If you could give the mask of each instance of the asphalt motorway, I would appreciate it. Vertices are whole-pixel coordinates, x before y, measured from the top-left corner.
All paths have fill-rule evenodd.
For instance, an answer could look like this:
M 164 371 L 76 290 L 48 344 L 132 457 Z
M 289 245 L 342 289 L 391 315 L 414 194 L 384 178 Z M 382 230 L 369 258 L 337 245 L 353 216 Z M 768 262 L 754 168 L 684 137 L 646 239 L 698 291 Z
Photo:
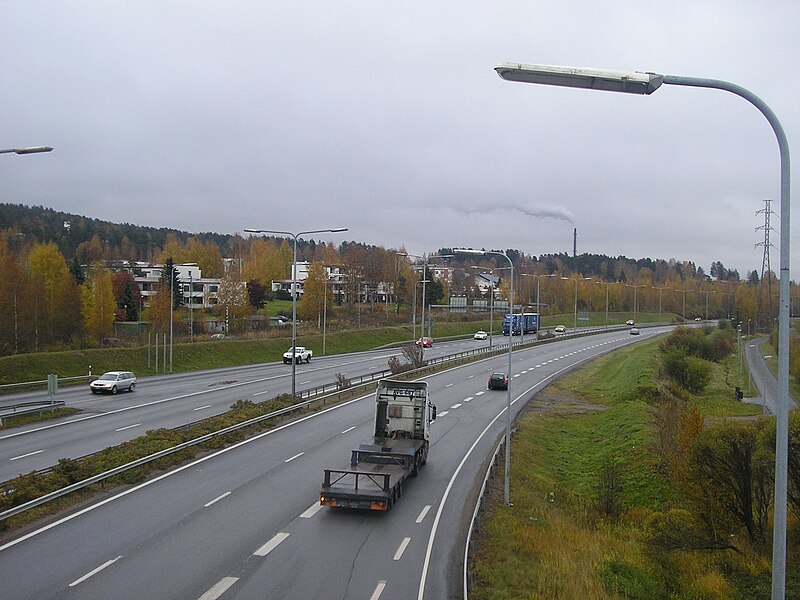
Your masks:
M 199 459 L 130 488 L 112 493 L 59 519 L 0 543 L 0 578 L 4 583 L 3 596 L 18 599 L 72 598 L 279 599 L 340 598 L 380 600 L 461 598 L 462 568 L 465 533 L 485 464 L 505 430 L 506 392 L 485 390 L 489 373 L 507 368 L 506 354 L 427 376 L 432 400 L 438 407 L 438 419 L 433 423 L 429 461 L 392 510 L 385 513 L 319 508 L 318 495 L 324 468 L 347 466 L 351 448 L 372 437 L 373 399 L 372 394 L 309 415 Z M 639 337 L 620 331 L 557 341 L 513 352 L 512 415 L 516 415 L 530 397 L 559 376 L 600 355 L 671 329 L 663 328 L 642 329 Z
M 77 458 L 143 435 L 147 430 L 176 427 L 225 412 L 238 400 L 262 401 L 291 391 L 291 364 L 265 363 L 242 367 L 142 378 L 138 380 L 135 392 L 112 395 L 96 395 L 89 393 L 88 386 L 68 387 L 58 392 L 57 399 L 66 401 L 66 406 L 81 409 L 80 414 L 0 431 L 0 481 L 6 481 L 15 476 L 55 465 L 60 458 Z M 334 384 L 338 372 L 352 378 L 387 369 L 389 357 L 402 355 L 398 348 L 315 358 L 310 362 L 296 365 L 296 389 L 300 391 L 317 386 Z M 434 357 L 486 346 L 488 342 L 468 339 L 434 344 L 433 348 L 425 349 L 425 356 Z M 46 392 L 3 397 L 3 404 L 47 398 Z M 494 345 L 506 345 L 506 338 L 494 339 Z

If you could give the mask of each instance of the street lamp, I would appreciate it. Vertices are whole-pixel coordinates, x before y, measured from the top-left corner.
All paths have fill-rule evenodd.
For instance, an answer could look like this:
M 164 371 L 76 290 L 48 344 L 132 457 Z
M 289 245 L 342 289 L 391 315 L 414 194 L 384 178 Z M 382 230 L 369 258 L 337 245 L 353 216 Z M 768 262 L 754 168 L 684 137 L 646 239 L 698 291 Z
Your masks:
M 41 153 L 53 151 L 53 147 L 43 146 L 35 146 L 37 147 L 16 148 L 0 149 L 0 153 L 14 153 L 20 155 L 36 153 Z
M 780 282 L 778 387 L 779 393 L 776 428 L 775 503 L 773 536 L 772 600 L 785 598 L 788 452 L 789 363 L 790 237 L 790 169 L 789 146 L 782 126 L 774 112 L 759 98 L 747 89 L 729 82 L 711 79 L 636 72 L 623 72 L 555 66 L 506 63 L 494 68 L 501 78 L 512 81 L 650 95 L 663 84 L 716 89 L 730 92 L 743 98 L 757 108 L 767 120 L 776 136 L 780 159 L 781 230 L 780 235 Z
M 659 317 L 661 316 L 662 312 L 662 294 L 664 290 L 669 290 L 672 288 L 666 287 L 655 287 L 653 288 L 659 290 Z
M 460 253 L 478 255 L 493 255 L 502 256 L 508 261 L 510 270 L 509 297 L 511 320 L 509 331 L 508 354 L 508 371 L 507 404 L 506 410 L 507 414 L 505 440 L 505 463 L 504 486 L 504 501 L 506 505 L 510 505 L 510 441 L 511 419 L 511 399 L 512 365 L 512 349 L 514 308 L 513 293 L 513 278 L 514 272 L 513 263 L 509 256 L 504 252 L 467 249 L 459 249 L 452 250 L 456 253 Z
M 606 286 L 606 297 L 605 310 L 605 314 L 606 328 L 609 324 L 609 319 L 608 315 L 609 309 L 609 285 L 617 285 L 621 282 L 616 281 L 612 283 L 613 282 L 605 282 L 597 281 L 594 283 Z
M 634 287 L 634 300 L 633 319 L 636 324 L 636 317 L 638 305 L 638 288 L 642 288 L 646 287 L 646 284 L 638 284 L 630 285 L 626 284 L 625 287 Z
M 522 276 L 525 277 L 532 277 L 536 278 L 537 282 L 537 292 L 536 301 L 537 313 L 539 313 L 540 327 L 542 319 L 540 304 L 540 279 L 543 277 L 554 277 L 559 276 L 555 273 L 549 274 L 531 274 L 523 273 Z
M 574 297 L 574 321 L 573 332 L 577 332 L 577 284 L 580 279 L 587 280 L 591 280 L 591 277 L 577 278 L 570 278 L 561 276 L 561 280 L 573 280 L 575 284 Z
M 296 316 L 297 292 L 296 282 L 297 278 L 297 241 L 300 236 L 305 235 L 323 233 L 336 233 L 348 231 L 348 228 L 340 228 L 303 231 L 294 233 L 283 231 L 260 229 L 251 229 L 245 228 L 244 231 L 249 233 L 260 234 L 287 235 L 293 238 L 293 261 L 291 287 L 292 293 L 292 376 L 292 396 L 296 396 L 296 326 L 297 320 Z
M 489 343 L 489 347 L 491 350 L 493 343 L 493 323 L 494 301 L 494 282 L 490 280 L 490 320 Z M 471 268 L 478 269 L 483 269 L 488 271 L 494 274 L 494 271 L 501 270 L 509 269 L 509 267 L 498 267 L 491 269 L 484 269 L 483 267 L 475 266 L 471 266 Z
M 426 274 L 428 270 L 428 260 L 432 258 L 451 258 L 453 255 L 416 255 L 403 252 L 397 252 L 397 256 L 411 257 L 418 258 L 423 260 L 423 277 L 421 281 L 423 285 L 422 291 L 421 308 L 421 337 L 424 337 L 425 327 L 425 286 L 428 281 L 426 278 Z M 424 357 L 424 344 L 420 343 L 421 357 Z M 414 325 L 414 336 L 416 340 L 415 325 Z M 414 319 L 416 311 L 414 308 Z M 415 288 L 415 295 L 416 293 L 416 286 Z

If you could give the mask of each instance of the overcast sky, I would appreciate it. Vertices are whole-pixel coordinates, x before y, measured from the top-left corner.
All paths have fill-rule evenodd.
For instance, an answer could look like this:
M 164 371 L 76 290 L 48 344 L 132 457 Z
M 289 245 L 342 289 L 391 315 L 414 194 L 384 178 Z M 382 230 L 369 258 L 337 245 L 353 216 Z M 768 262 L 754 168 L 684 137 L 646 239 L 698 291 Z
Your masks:
M 750 103 L 728 92 L 673 86 L 642 96 L 511 83 L 501 80 L 492 68 L 505 61 L 643 71 L 726 80 L 751 90 L 769 105 L 781 121 L 796 161 L 800 136 L 800 3 L 786 0 L 489 2 L 265 1 L 44 1 L 5 2 L 0 10 L 0 148 L 50 144 L 56 149 L 47 155 L 0 155 L 0 202 L 40 205 L 114 222 L 231 234 L 250 227 L 291 231 L 349 227 L 348 233 L 314 239 L 351 240 L 422 253 L 450 246 L 513 248 L 533 255 L 573 251 L 573 228 L 577 228 L 577 252 L 693 261 L 707 271 L 713 260 L 745 273 L 760 269 L 764 201 L 772 198 L 771 266 L 778 271 L 780 239 L 779 157 L 775 137 L 765 118 Z M 792 278 L 798 280 L 800 230 L 792 226 Z

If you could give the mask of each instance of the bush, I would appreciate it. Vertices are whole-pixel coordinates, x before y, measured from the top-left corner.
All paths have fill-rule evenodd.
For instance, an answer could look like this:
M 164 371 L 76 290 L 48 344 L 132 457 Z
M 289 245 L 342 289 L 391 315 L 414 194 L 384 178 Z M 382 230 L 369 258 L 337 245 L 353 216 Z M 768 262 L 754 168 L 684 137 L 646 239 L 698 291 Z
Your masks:
M 704 360 L 695 356 L 688 356 L 682 353 L 681 349 L 675 348 L 665 352 L 662 361 L 665 375 L 687 390 L 694 393 L 698 393 L 703 391 L 710 380 L 711 374 L 711 369 L 709 364 Z

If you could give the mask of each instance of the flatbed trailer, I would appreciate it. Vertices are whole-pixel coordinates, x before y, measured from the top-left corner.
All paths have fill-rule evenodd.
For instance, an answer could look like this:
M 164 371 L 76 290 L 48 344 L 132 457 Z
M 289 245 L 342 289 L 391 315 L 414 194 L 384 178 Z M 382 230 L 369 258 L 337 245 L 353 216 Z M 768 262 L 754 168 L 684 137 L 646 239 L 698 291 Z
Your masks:
M 352 450 L 349 468 L 339 469 L 325 469 L 323 482 L 320 491 L 320 504 L 324 506 L 371 510 L 388 511 L 401 496 L 407 478 L 416 476 L 421 466 L 426 464 L 429 446 L 429 423 L 435 419 L 436 408 L 428 402 L 427 383 L 381 380 L 376 393 L 375 435 L 370 443 L 363 443 L 356 449 Z
M 364 444 L 357 450 L 353 450 L 353 460 L 349 469 L 325 469 L 323 483 L 320 494 L 321 504 L 326 506 L 375 510 L 390 510 L 402 494 L 404 483 L 408 477 L 416 476 L 419 467 L 425 463 L 427 456 L 427 443 L 422 440 L 378 440 L 379 444 L 370 445 Z

